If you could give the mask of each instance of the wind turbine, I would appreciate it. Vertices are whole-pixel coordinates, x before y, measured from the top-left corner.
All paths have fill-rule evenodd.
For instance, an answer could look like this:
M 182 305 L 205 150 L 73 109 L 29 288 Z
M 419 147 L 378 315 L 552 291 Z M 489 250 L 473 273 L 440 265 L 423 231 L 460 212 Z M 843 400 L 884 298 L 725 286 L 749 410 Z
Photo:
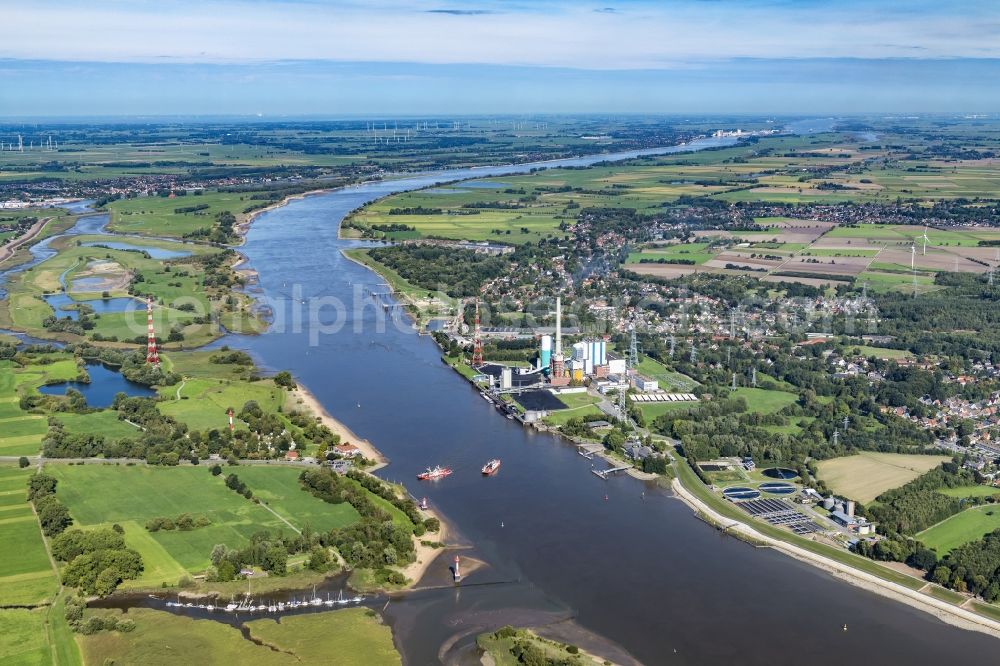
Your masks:
M 922 240 L 923 238 L 923 248 L 922 255 L 926 255 L 927 244 L 929 240 L 927 234 L 927 228 L 925 224 L 923 231 Z
M 917 290 L 917 283 L 915 269 L 915 263 L 916 249 L 914 244 L 911 244 L 911 269 L 913 285 L 913 295 L 915 299 Z

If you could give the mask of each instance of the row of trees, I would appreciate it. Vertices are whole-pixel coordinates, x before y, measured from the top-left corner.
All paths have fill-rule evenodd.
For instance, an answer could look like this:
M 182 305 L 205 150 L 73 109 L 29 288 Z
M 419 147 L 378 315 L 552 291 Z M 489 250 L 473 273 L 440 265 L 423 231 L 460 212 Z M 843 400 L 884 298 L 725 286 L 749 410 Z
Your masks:
M 28 478 L 28 501 L 33 503 L 36 512 L 43 532 L 46 536 L 53 537 L 60 534 L 71 525 L 73 521 L 67 508 L 59 500 L 56 495 L 57 478 L 43 473 L 37 473 Z
M 193 516 L 189 513 L 182 513 L 175 518 L 163 517 L 156 517 L 146 522 L 145 527 L 149 532 L 155 532 L 161 530 L 169 531 L 173 530 L 188 531 L 198 528 L 210 525 L 211 521 L 204 515 Z

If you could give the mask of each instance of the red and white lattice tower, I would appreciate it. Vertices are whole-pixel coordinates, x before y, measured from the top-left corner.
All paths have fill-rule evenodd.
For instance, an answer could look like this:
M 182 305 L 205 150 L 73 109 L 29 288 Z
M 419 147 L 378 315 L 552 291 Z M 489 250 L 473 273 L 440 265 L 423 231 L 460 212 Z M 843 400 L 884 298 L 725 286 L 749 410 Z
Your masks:
M 148 329 L 147 352 L 146 362 L 159 367 L 160 362 L 158 354 L 153 319 L 153 300 L 150 295 L 147 300 L 147 319 Z
M 482 343 L 481 338 L 481 331 L 479 309 L 479 301 L 477 298 L 476 303 L 475 325 L 474 344 L 473 356 L 471 363 L 472 367 L 480 368 L 483 364 Z

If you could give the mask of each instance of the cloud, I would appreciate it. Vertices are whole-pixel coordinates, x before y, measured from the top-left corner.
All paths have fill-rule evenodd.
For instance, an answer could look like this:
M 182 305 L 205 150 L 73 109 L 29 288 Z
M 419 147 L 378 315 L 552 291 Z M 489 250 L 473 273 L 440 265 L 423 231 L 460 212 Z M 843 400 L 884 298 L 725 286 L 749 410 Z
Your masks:
M 495 14 L 495 11 L 486 9 L 470 9 L 466 10 L 462 9 L 431 9 L 429 10 L 425 10 L 426 13 L 435 14 L 441 14 L 459 16 L 473 16 Z
M 414 4 L 403 0 L 346 0 L 332 4 L 310 0 L 178 0 L 168 6 L 151 2 L 52 0 L 42 3 L 14 3 L 4 9 L 5 25 L 33 26 L 31 30 L 8 30 L 0 42 L 0 58 L 124 62 L 151 62 L 163 58 L 186 62 L 231 63 L 288 60 L 319 60 L 343 62 L 403 62 L 437 64 L 491 64 L 607 70 L 672 69 L 697 61 L 737 58 L 787 58 L 1000 57 L 1000 6 L 960 1 L 939 7 L 926 0 L 867 2 L 845 0 L 835 3 L 775 0 L 655 1 L 633 0 L 624 12 L 602 2 L 507 2 L 480 0 L 471 8 L 444 0 Z M 490 13 L 489 21 L 472 19 Z

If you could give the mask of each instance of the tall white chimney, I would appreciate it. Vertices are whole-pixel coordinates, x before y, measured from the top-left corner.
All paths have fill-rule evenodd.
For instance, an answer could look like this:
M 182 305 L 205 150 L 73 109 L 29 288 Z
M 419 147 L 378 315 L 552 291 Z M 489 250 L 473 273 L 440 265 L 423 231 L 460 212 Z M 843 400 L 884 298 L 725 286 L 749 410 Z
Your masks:
M 562 358 L 561 324 L 561 297 L 557 296 L 556 309 L 556 321 L 555 344 L 555 356 Z

